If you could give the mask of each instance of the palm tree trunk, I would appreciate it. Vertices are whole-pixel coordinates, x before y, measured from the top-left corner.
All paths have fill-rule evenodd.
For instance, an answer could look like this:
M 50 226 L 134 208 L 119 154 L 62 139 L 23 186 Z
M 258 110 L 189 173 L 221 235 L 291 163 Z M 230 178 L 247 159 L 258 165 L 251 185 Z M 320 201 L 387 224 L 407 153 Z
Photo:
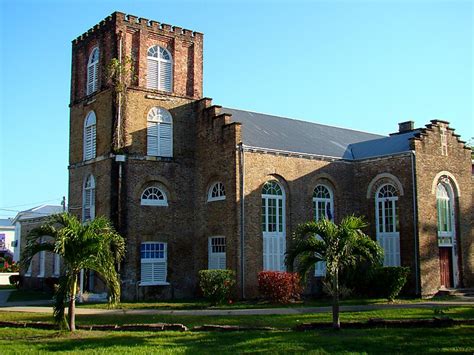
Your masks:
M 336 331 L 340 329 L 339 305 L 339 293 L 338 274 L 338 270 L 336 270 L 334 275 L 333 276 L 333 283 L 332 287 L 333 291 L 333 302 L 332 306 L 333 320 L 333 327 Z
M 71 332 L 76 330 L 75 323 L 75 304 L 77 289 L 77 280 L 78 274 L 74 272 L 73 277 L 73 283 L 72 287 L 70 291 L 70 298 L 68 312 L 68 318 L 69 328 Z

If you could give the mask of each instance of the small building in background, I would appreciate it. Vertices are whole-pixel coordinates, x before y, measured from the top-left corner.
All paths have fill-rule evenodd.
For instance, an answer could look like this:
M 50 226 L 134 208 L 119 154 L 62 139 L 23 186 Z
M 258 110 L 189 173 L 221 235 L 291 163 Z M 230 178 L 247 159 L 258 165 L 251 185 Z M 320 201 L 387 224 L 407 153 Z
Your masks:
M 14 225 L 12 223 L 12 219 L 8 218 L 9 219 L 0 219 L 0 257 L 5 257 L 9 256 L 9 257 L 13 258 L 14 243 L 15 229 Z

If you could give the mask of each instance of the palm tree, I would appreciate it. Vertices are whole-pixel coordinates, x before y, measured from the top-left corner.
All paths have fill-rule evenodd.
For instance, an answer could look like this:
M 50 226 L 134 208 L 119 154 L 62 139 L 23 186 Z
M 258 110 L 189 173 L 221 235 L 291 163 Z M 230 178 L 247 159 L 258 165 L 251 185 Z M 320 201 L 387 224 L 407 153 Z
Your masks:
M 24 269 L 28 268 L 33 256 L 39 252 L 46 251 L 59 254 L 63 258 L 64 268 L 64 275 L 60 279 L 59 286 L 55 293 L 54 316 L 56 322 L 62 327 L 68 327 L 71 331 L 75 331 L 75 304 L 77 288 L 77 280 L 81 269 L 90 269 L 101 275 L 109 290 L 109 305 L 116 305 L 120 299 L 120 279 L 115 267 L 123 259 L 125 251 L 125 241 L 114 229 L 106 218 L 99 217 L 85 224 L 81 223 L 76 216 L 66 213 L 54 215 L 43 225 L 32 230 L 28 235 L 21 264 Z M 65 313 L 65 305 L 68 300 L 69 304 L 67 323 Z
M 334 329 L 340 329 L 339 308 L 339 298 L 341 291 L 339 280 L 340 275 L 343 270 L 360 262 L 379 263 L 384 253 L 377 243 L 360 230 L 368 225 L 360 217 L 350 216 L 344 218 L 339 225 L 325 219 L 315 222 L 308 222 L 297 226 L 291 245 L 287 253 L 286 262 L 289 270 L 293 270 L 294 261 L 297 261 L 297 270 L 303 279 L 316 262 L 322 261 L 326 263 L 326 275 L 327 280 L 325 285 L 332 297 L 333 325 Z

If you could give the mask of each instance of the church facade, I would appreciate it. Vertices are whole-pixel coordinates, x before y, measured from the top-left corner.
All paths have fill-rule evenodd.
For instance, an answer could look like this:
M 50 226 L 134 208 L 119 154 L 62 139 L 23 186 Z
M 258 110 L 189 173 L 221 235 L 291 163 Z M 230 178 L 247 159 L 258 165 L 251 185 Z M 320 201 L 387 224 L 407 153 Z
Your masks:
M 185 29 L 116 12 L 73 41 L 70 114 L 69 210 L 87 221 L 99 215 L 108 216 L 126 239 L 127 255 L 121 269 L 123 299 L 191 297 L 197 293 L 197 276 L 199 269 L 226 268 L 236 271 L 238 295 L 245 298 L 257 297 L 257 273 L 262 270 L 285 270 L 284 256 L 292 234 L 297 224 L 314 219 L 328 218 L 337 221 L 349 214 L 364 215 L 370 225 L 366 232 L 380 243 L 384 250 L 384 265 L 408 266 L 411 271 L 407 288 L 413 295 L 433 295 L 442 287 L 474 287 L 473 182 L 471 171 L 471 153 L 447 122 L 435 119 L 422 128 L 414 128 L 412 122 L 402 122 L 395 134 L 384 136 L 219 106 L 203 96 L 203 34 Z M 314 279 L 324 276 L 324 265 L 317 264 L 314 271 Z M 84 288 L 101 287 L 96 282 Z

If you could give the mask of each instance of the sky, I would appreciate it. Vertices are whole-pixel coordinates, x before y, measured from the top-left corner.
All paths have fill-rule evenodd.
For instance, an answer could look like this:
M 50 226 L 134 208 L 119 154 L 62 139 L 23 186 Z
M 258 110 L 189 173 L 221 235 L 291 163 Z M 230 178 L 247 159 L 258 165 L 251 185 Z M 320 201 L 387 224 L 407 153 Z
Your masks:
M 12 217 L 18 212 L 44 203 L 59 204 L 68 191 L 69 100 L 70 96 L 71 41 L 113 12 L 119 11 L 204 33 L 204 96 L 213 98 L 214 104 L 382 134 L 388 134 L 397 130 L 399 122 L 413 120 L 418 128 L 436 118 L 449 121 L 464 141 L 474 136 L 473 62 L 474 18 L 474 2 L 469 0 L 318 0 L 173 1 L 151 0 L 133 1 L 111 0 L 79 1 L 0 0 L 0 218 Z

